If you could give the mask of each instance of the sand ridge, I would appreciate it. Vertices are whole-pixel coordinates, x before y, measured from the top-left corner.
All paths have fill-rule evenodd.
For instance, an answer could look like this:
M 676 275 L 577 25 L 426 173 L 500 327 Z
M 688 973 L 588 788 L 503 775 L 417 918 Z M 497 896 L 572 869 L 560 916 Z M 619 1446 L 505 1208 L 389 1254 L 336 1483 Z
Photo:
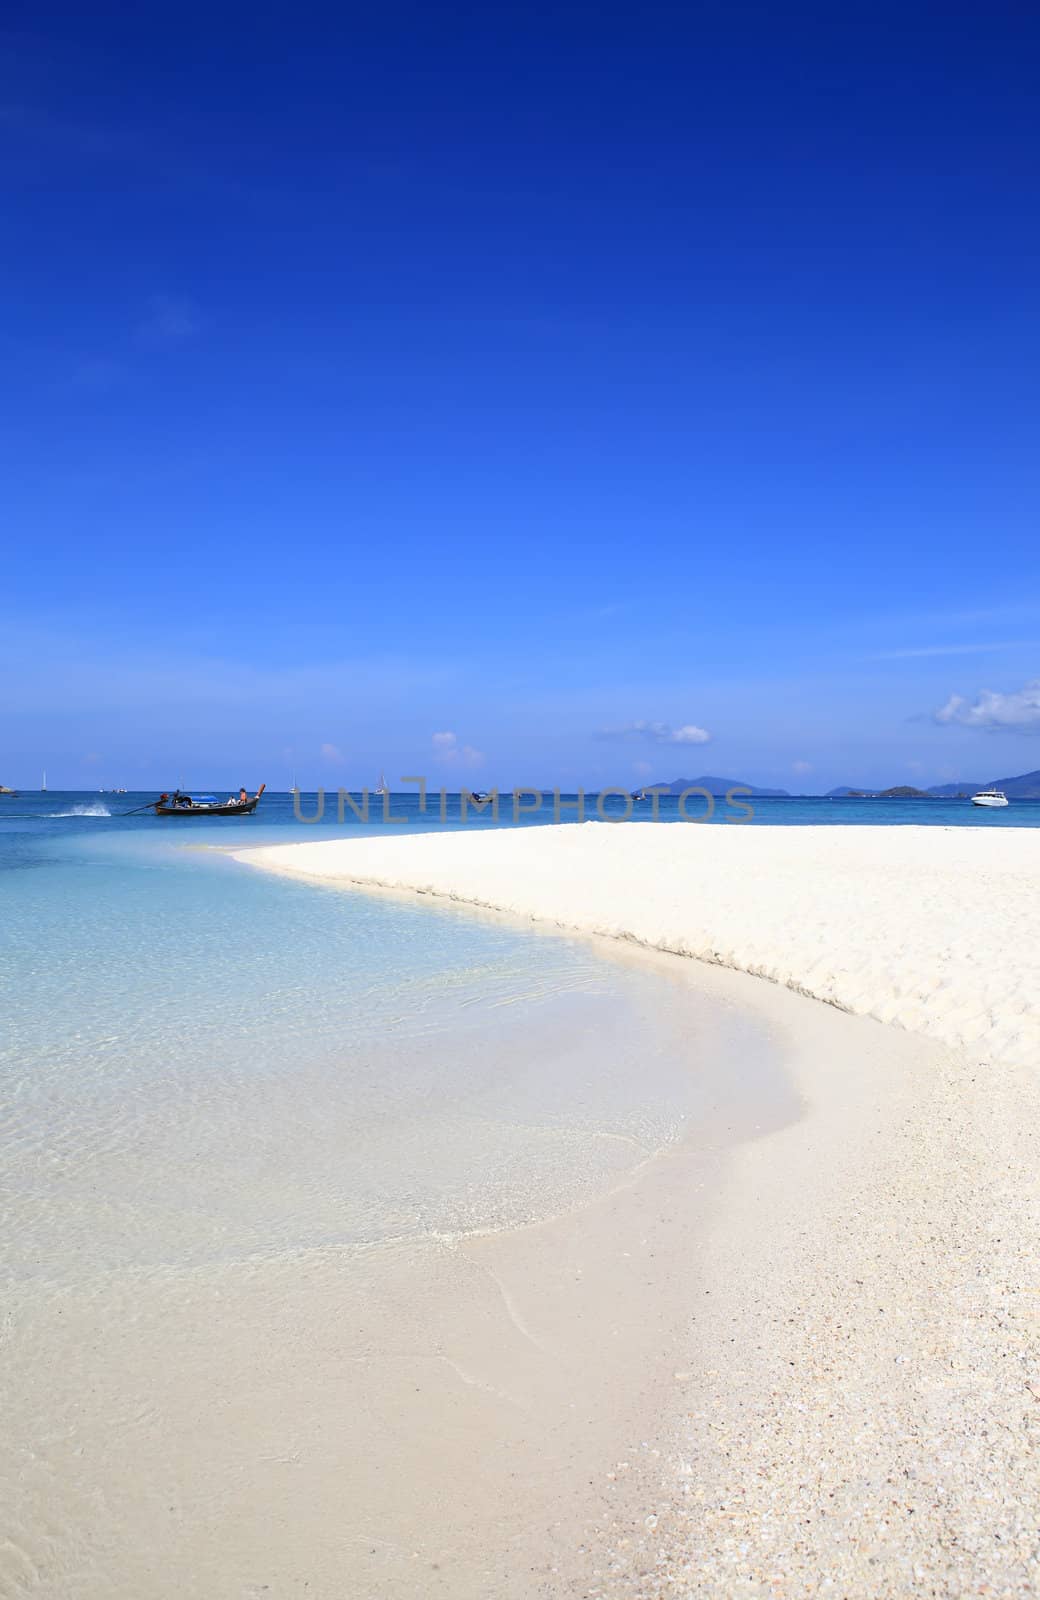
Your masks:
M 585 823 L 483 831 L 477 827 L 447 832 L 306 842 L 233 852 L 243 862 L 308 878 L 442 896 L 581 932 L 623 939 L 760 976 L 858 1015 L 868 1016 L 1013 1065 L 1040 1060 L 1040 830 L 1011 828 L 718 826 Z

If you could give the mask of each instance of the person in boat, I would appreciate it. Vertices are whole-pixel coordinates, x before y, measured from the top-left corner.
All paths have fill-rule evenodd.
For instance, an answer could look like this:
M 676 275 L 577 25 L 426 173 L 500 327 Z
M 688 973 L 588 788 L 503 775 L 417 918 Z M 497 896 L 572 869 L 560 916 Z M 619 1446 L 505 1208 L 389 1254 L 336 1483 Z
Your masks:
M 244 786 L 240 786 L 238 801 L 239 805 L 246 805 L 248 798 L 247 791 Z

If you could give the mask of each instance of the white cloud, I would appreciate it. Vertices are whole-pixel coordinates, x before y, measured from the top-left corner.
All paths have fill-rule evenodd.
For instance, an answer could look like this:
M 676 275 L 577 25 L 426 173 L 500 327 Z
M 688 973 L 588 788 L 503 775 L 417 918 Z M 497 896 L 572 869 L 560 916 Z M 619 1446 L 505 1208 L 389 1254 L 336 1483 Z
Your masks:
M 345 758 L 339 747 L 331 743 L 323 743 L 320 748 L 320 754 L 325 761 L 338 765 L 344 764 Z
M 468 744 L 460 745 L 456 734 L 450 731 L 445 731 L 432 734 L 432 742 L 437 758 L 443 763 L 460 765 L 471 768 L 483 765 L 485 758 L 484 753 Z
M 697 745 L 709 742 L 711 735 L 707 730 L 692 724 L 686 724 L 676 727 L 660 721 L 645 721 L 641 720 L 617 727 L 601 729 L 596 737 L 607 740 L 639 740 L 664 745 Z
M 989 730 L 1040 731 L 1040 679 L 1033 679 L 1019 690 L 1008 693 L 982 690 L 973 703 L 956 694 L 951 694 L 946 704 L 934 712 L 935 722 Z
M 812 772 L 812 765 L 808 761 L 802 760 L 797 760 L 792 763 L 792 770 L 799 775 L 804 775 Z

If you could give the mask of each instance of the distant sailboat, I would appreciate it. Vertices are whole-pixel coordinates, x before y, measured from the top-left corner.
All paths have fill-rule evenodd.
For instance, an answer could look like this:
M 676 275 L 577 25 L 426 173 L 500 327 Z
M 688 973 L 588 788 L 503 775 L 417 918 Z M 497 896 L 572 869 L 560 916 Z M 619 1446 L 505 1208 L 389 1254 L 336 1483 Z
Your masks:
M 379 783 L 376 793 L 380 795 L 389 795 L 390 791 L 386 780 L 385 773 L 381 772 Z
M 47 793 L 47 780 L 46 771 L 44 768 L 42 776 L 41 793 Z

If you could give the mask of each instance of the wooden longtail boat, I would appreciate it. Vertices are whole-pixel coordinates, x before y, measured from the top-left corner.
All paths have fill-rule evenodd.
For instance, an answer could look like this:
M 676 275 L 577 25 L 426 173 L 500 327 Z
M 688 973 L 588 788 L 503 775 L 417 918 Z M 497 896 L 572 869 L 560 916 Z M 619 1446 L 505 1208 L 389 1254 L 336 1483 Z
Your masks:
M 253 814 L 266 787 L 264 783 L 254 795 L 243 800 L 222 802 L 215 795 L 190 794 L 177 790 L 172 795 L 163 793 L 153 806 L 156 816 L 197 817 L 238 817 Z

